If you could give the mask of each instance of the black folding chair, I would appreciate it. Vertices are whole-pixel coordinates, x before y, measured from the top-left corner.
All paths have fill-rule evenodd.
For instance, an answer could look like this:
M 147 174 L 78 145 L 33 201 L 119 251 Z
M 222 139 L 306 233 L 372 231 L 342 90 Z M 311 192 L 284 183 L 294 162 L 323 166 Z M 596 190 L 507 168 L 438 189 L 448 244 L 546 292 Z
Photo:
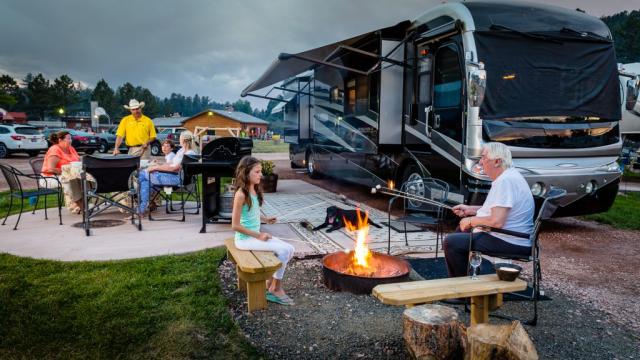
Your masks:
M 25 174 L 10 165 L 0 164 L 0 169 L 4 176 L 10 189 L 9 194 L 10 201 L 8 211 L 1 225 L 5 225 L 7 219 L 12 209 L 14 198 L 20 199 L 20 210 L 19 215 L 13 230 L 16 230 L 24 208 L 24 199 L 36 198 L 35 207 L 41 195 L 45 197 L 44 204 L 45 219 L 48 220 L 47 207 L 47 195 L 56 195 L 58 208 L 60 225 L 62 225 L 61 215 L 62 197 L 62 188 L 58 179 L 54 177 L 43 177 L 39 175 L 29 174 Z M 21 177 L 35 180 L 38 184 L 38 190 L 24 190 L 20 181 Z M 56 188 L 41 188 L 39 182 L 40 179 L 46 179 L 56 184 Z
M 485 230 L 509 235 L 524 239 L 529 239 L 532 245 L 530 255 L 526 256 L 515 256 L 511 254 L 487 253 L 483 254 L 499 258 L 532 263 L 532 273 L 531 290 L 530 294 L 511 293 L 512 295 L 525 298 L 534 302 L 534 314 L 532 318 L 522 321 L 523 323 L 534 326 L 537 324 L 537 303 L 540 297 L 540 283 L 542 275 L 541 270 L 540 257 L 539 234 L 543 221 L 551 218 L 558 206 L 557 200 L 563 197 L 567 194 L 566 190 L 560 188 L 552 187 L 543 198 L 536 198 L 536 202 L 535 219 L 533 231 L 529 234 L 523 233 L 487 226 L 483 226 L 473 227 Z M 498 314 L 491 314 L 491 316 L 512 320 L 515 318 L 509 316 Z M 473 228 L 470 234 L 469 248 L 469 252 L 472 252 Z
M 141 158 L 137 156 L 121 155 L 117 156 L 107 155 L 100 156 L 94 155 L 85 155 L 83 159 L 82 186 L 84 197 L 83 226 L 88 237 L 90 233 L 91 219 L 112 207 L 116 207 L 131 215 L 131 224 L 135 225 L 135 217 L 138 217 L 137 229 L 142 230 L 141 217 L 135 205 L 134 198 L 139 199 L 139 186 L 134 186 L 134 183 L 139 183 L 137 174 Z M 95 181 L 95 184 L 87 179 L 87 174 L 91 175 Z M 128 205 L 121 204 L 124 199 L 129 199 Z M 89 207 L 91 200 L 95 201 Z
M 409 180 L 402 185 L 400 191 L 415 196 L 415 200 L 407 199 L 402 196 L 396 196 L 391 198 L 388 205 L 388 222 L 389 226 L 388 239 L 388 253 L 390 253 L 391 233 L 391 209 L 395 201 L 401 197 L 403 200 L 403 215 L 395 220 L 397 222 L 402 222 L 404 226 L 405 246 L 408 246 L 407 223 L 416 224 L 424 226 L 435 226 L 436 234 L 436 259 L 438 256 L 439 244 L 442 237 L 442 222 L 444 215 L 444 207 L 436 203 L 444 203 L 448 200 L 449 186 L 445 181 L 434 178 L 418 178 Z M 425 199 L 425 201 L 419 201 L 420 198 Z

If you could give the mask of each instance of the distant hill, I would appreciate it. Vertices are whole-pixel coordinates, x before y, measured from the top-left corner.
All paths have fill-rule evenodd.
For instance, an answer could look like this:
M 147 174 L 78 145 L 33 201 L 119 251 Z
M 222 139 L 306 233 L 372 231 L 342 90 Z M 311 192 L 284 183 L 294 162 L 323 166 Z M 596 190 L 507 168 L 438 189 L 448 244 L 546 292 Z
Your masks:
M 640 62 L 640 10 L 635 10 L 630 12 L 626 11 L 615 14 L 610 16 L 606 16 L 601 18 L 607 25 L 611 31 L 614 40 L 617 58 L 618 62 L 623 63 L 627 63 Z

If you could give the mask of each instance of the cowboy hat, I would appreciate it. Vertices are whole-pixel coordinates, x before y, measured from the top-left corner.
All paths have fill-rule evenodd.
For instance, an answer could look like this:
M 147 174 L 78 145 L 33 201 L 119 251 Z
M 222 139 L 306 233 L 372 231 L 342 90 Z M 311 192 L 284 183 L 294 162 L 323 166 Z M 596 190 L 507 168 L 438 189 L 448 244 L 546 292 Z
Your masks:
M 139 109 L 137 108 L 142 108 L 146 105 L 145 104 L 144 102 L 137 102 L 139 101 L 135 99 L 131 99 L 128 106 L 124 104 L 124 108 L 130 110 Z

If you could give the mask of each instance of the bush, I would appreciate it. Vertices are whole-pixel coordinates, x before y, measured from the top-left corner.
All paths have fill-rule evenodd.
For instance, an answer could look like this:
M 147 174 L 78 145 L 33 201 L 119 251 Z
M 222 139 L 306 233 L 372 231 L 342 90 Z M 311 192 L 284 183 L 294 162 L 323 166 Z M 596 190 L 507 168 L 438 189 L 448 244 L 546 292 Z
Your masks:
M 275 165 L 273 161 L 267 160 L 261 160 L 262 174 L 264 176 L 269 176 L 273 174 L 274 172 Z

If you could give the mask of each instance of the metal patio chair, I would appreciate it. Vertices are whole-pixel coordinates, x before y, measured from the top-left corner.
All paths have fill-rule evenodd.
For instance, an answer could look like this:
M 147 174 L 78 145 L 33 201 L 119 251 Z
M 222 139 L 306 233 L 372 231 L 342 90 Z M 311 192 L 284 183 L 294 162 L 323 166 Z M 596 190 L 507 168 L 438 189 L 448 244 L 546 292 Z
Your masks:
M 527 319 L 521 322 L 529 325 L 536 326 L 538 317 L 537 304 L 540 297 L 540 283 L 542 275 L 541 270 L 539 236 L 540 231 L 543 221 L 550 219 L 556 210 L 558 206 L 557 200 L 562 198 L 567 194 L 566 190 L 560 188 L 552 187 L 544 197 L 535 197 L 536 204 L 535 219 L 533 231 L 529 234 L 523 233 L 485 226 L 479 226 L 472 229 L 470 234 L 469 251 L 472 251 L 472 239 L 473 229 L 477 228 L 530 240 L 532 245 L 531 252 L 528 256 L 515 256 L 510 254 L 490 253 L 484 253 L 482 254 L 498 258 L 532 263 L 532 271 L 531 290 L 530 294 L 511 293 L 512 295 L 525 298 L 534 302 L 534 313 L 532 319 Z M 498 314 L 493 314 L 490 316 L 512 320 L 515 318 L 509 316 Z
M 4 176 L 10 189 L 9 193 L 10 203 L 2 225 L 5 225 L 7 219 L 11 211 L 13 204 L 13 199 L 16 198 L 20 200 L 20 211 L 15 225 L 13 230 L 16 230 L 24 208 L 24 199 L 28 199 L 36 197 L 36 201 L 34 206 L 37 206 L 38 198 L 45 195 L 44 204 L 45 219 L 48 220 L 47 207 L 47 195 L 57 195 L 57 201 L 60 225 L 62 225 L 61 213 L 62 199 L 62 188 L 58 179 L 53 177 L 43 177 L 39 175 L 25 174 L 10 165 L 0 164 L 0 169 Z M 38 184 L 40 179 L 46 178 L 47 180 L 56 182 L 57 188 L 41 188 L 39 184 L 37 190 L 27 190 L 23 189 L 20 178 L 25 178 L 34 179 Z
M 137 173 L 140 165 L 140 157 L 125 155 L 114 156 L 110 155 L 101 156 L 93 155 L 85 155 L 82 160 L 83 171 L 82 176 L 82 186 L 84 197 L 83 226 L 88 237 L 90 233 L 91 219 L 102 213 L 109 208 L 116 207 L 131 215 L 131 223 L 136 227 L 135 219 L 136 215 L 138 219 L 137 228 L 142 230 L 141 216 L 138 212 L 134 199 L 139 197 L 139 186 L 134 186 L 138 181 Z M 95 183 L 87 178 L 88 173 L 95 179 Z M 126 199 L 130 200 L 127 205 L 120 203 Z
M 401 197 L 403 200 L 403 215 L 395 220 L 397 222 L 402 222 L 404 226 L 405 246 L 408 246 L 407 223 L 416 224 L 424 226 L 431 226 L 435 227 L 436 233 L 436 259 L 438 256 L 439 244 L 443 235 L 442 233 L 444 212 L 444 207 L 431 203 L 422 202 L 417 200 L 410 200 L 398 195 L 390 199 L 388 207 L 388 224 L 391 225 L 391 209 L 395 201 Z M 449 186 L 445 181 L 439 179 L 427 177 L 429 178 L 421 178 L 411 179 L 402 185 L 400 191 L 407 193 L 439 203 L 444 203 L 448 200 Z M 388 241 L 388 253 L 390 252 L 391 234 L 391 226 L 389 226 Z

